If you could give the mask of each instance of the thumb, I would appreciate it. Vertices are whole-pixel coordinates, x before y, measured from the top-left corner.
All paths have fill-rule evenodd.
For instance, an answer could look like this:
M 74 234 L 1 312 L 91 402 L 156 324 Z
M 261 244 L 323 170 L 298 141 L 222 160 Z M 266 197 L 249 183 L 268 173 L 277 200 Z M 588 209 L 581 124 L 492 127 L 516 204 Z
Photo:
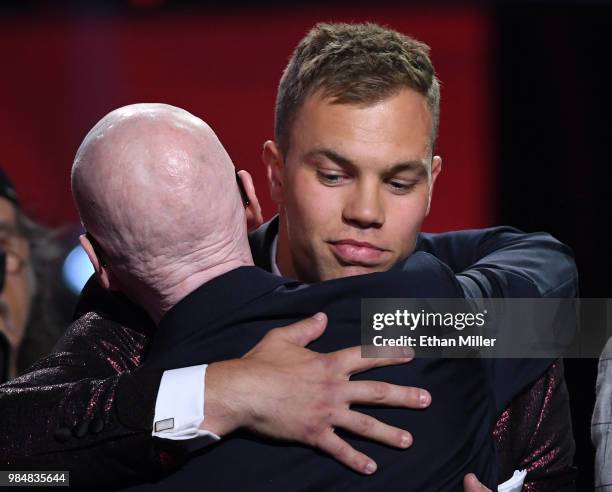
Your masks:
M 313 316 L 276 330 L 276 335 L 280 336 L 287 342 L 304 347 L 322 335 L 326 328 L 327 324 L 327 317 L 324 313 L 320 312 Z
M 482 484 L 480 482 L 477 478 L 475 474 L 471 473 L 464 477 L 463 486 L 464 484 L 464 492 L 491 492 L 491 490 L 486 487 Z

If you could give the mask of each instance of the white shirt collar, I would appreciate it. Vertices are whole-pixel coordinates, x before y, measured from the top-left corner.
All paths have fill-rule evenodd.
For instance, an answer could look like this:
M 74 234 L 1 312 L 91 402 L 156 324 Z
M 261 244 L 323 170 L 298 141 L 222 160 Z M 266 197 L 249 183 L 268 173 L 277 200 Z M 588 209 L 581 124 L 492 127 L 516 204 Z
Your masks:
M 272 273 L 279 276 L 283 276 L 282 275 L 278 267 L 276 260 L 277 254 L 278 234 L 276 234 L 272 242 L 270 254 L 271 256 L 270 261 Z

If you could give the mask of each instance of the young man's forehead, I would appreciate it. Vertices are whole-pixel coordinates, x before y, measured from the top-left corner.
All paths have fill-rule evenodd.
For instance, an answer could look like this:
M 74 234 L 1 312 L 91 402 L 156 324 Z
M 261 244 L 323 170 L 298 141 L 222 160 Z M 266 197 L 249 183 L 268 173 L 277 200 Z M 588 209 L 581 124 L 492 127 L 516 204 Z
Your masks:
M 343 138 L 342 132 L 354 135 L 361 132 L 366 137 L 393 134 L 398 144 L 405 143 L 412 145 L 419 145 L 420 149 L 414 149 L 414 152 L 431 154 L 433 129 L 431 125 L 432 115 L 424 97 L 409 87 L 383 98 L 367 103 L 338 102 L 317 92 L 308 95 L 296 110 L 295 116 L 290 123 L 288 150 L 302 137 L 304 131 L 310 134 L 313 129 L 320 130 L 317 137 L 322 139 L 323 146 L 335 146 L 333 142 Z M 402 156 L 402 160 L 419 162 L 424 156 L 419 155 Z M 407 132 L 415 132 L 423 134 L 412 138 L 407 138 Z

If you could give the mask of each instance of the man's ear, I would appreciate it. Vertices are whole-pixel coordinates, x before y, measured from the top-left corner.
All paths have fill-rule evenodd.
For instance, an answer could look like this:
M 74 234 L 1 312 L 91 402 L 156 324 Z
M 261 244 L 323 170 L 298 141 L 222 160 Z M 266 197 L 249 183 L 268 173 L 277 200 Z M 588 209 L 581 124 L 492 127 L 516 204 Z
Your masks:
M 241 182 L 249 203 L 245 208 L 245 210 L 247 221 L 247 230 L 250 232 L 260 226 L 263 222 L 262 212 L 255 190 L 254 184 L 251 176 L 246 170 L 240 170 L 237 174 Z
M 442 169 L 442 160 L 441 156 L 434 156 L 432 160 L 431 175 L 429 185 L 429 190 L 428 203 L 427 208 L 426 215 L 429 214 L 434 186 L 436 180 Z
M 268 140 L 264 143 L 262 155 L 263 162 L 266 167 L 268 184 L 271 198 L 276 204 L 280 204 L 284 202 L 284 182 L 283 178 L 284 162 L 283 155 L 276 142 Z
M 79 240 L 89 259 L 92 264 L 99 282 L 105 290 L 119 290 L 115 277 L 110 269 L 98 255 L 86 234 L 79 235 Z

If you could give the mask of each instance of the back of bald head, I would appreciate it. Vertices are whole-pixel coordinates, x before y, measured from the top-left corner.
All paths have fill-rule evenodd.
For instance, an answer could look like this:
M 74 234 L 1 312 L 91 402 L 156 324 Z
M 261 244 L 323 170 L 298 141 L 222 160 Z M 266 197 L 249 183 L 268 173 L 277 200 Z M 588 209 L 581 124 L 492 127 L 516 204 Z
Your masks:
M 110 261 L 137 276 L 160 275 L 179 266 L 201 262 L 224 261 L 224 257 L 232 254 L 237 238 L 244 236 L 244 213 L 234 177 L 234 167 L 227 153 L 210 127 L 200 119 L 179 108 L 161 104 L 136 104 L 117 109 L 107 115 L 88 133 L 77 152 L 72 170 L 72 191 L 84 226 L 97 240 Z

